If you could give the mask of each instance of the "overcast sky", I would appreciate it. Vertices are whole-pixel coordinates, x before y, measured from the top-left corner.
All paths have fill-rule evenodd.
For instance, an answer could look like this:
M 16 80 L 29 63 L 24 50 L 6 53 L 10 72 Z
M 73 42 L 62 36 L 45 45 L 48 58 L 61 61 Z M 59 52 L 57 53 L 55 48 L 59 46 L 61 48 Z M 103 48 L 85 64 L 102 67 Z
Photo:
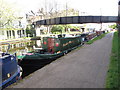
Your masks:
M 81 12 L 86 12 L 91 15 L 98 15 L 102 14 L 103 15 L 107 15 L 111 16 L 114 15 L 116 16 L 118 12 L 118 0 L 5 0 L 9 3 L 13 3 L 17 6 L 15 8 L 19 7 L 20 8 L 25 11 L 32 10 L 37 10 L 39 8 L 43 7 L 45 8 L 45 2 L 47 3 L 46 5 L 50 5 L 46 7 L 48 8 L 51 7 L 55 6 L 53 4 L 56 2 L 57 2 L 57 7 L 58 5 L 57 10 L 63 8 L 65 8 L 66 2 L 67 2 L 68 7 L 71 7 L 76 9 L 80 11 Z M 50 3 L 52 4 L 49 4 Z M 55 9 L 56 7 L 54 8 Z

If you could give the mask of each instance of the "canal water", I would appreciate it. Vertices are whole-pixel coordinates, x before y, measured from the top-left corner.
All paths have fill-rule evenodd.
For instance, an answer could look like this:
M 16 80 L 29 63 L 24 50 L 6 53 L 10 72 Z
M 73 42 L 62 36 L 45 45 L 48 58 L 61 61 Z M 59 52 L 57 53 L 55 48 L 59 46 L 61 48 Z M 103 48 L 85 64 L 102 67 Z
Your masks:
M 39 40 L 26 40 L 24 41 L 13 42 L 11 43 L 10 41 L 10 48 L 8 52 L 11 54 L 17 53 L 16 54 L 18 55 L 16 56 L 21 55 L 24 53 L 31 51 L 33 51 L 33 46 L 37 47 L 41 47 L 41 41 Z M 39 65 L 39 67 L 29 67 L 19 64 L 22 68 L 23 69 L 22 78 L 26 77 L 27 76 L 37 70 L 40 69 L 49 63 L 50 63 L 49 60 L 48 62 L 43 64 Z M 6 51 L 8 47 L 8 45 L 6 44 L 2 44 L 4 45 L 0 45 L 0 51 L 6 52 Z M 9 43 L 8 41 L 7 43 Z
M 18 41 L 17 43 L 17 41 L 10 43 L 12 42 L 6 42 L 10 44 L 10 48 L 8 52 L 11 54 L 17 53 L 15 54 L 19 55 L 23 55 L 21 54 L 31 51 L 33 51 L 33 46 L 40 47 L 41 47 L 41 41 L 39 40 L 28 40 L 24 41 Z M 6 44 L 2 44 L 4 45 L 0 45 L 0 51 L 6 52 L 6 51 L 8 47 L 8 45 Z

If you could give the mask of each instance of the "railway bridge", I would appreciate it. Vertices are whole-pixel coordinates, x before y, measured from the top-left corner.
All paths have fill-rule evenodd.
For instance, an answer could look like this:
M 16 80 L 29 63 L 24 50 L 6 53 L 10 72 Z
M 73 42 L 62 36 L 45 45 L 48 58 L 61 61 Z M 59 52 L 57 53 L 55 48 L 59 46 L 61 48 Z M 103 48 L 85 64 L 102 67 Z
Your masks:
M 67 17 L 59 17 L 48 19 L 41 20 L 34 22 L 33 23 L 34 27 L 35 25 L 36 32 L 36 36 L 40 36 L 41 34 L 41 32 L 42 28 L 41 30 L 42 25 L 47 25 L 45 26 L 54 25 L 60 25 L 64 24 L 62 25 L 69 24 L 76 24 L 91 23 L 118 23 L 118 16 L 69 16 Z M 47 29 L 49 33 L 50 29 L 50 28 L 48 27 Z
M 66 17 L 59 17 L 48 19 L 40 20 L 33 23 L 35 26 L 44 25 L 52 25 L 67 24 L 76 24 L 91 23 L 115 23 L 113 22 L 117 23 L 118 21 L 118 16 L 70 16 Z
M 58 17 L 49 19 L 41 20 L 34 22 L 33 21 L 33 25 L 37 26 L 35 27 L 42 25 L 52 25 L 67 24 L 75 24 L 90 23 L 117 23 L 118 24 L 119 38 L 120 36 L 120 0 L 118 2 L 118 16 L 76 16 L 62 17 Z

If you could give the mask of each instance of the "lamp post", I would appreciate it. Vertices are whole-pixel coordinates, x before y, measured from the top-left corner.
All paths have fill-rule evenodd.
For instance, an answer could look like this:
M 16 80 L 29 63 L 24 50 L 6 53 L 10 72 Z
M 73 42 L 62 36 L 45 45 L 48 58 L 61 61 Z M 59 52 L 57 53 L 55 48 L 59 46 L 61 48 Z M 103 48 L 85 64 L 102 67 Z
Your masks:
M 118 35 L 120 38 L 120 0 L 119 0 L 118 5 Z
M 102 9 L 100 7 L 100 14 L 102 18 Z M 100 25 L 100 30 L 102 30 L 102 21 Z
M 68 16 L 68 1 L 66 0 L 66 17 Z M 67 24 L 66 25 L 65 30 L 66 33 L 67 31 Z M 66 21 L 66 22 L 67 23 L 67 18 Z

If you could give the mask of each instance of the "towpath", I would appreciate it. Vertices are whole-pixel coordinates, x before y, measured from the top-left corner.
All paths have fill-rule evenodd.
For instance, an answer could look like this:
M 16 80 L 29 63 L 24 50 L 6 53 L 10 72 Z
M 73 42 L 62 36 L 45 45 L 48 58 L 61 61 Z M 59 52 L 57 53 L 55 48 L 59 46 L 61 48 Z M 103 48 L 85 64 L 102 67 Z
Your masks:
M 104 88 L 105 86 L 106 75 L 107 73 L 109 62 L 111 50 L 112 43 L 112 39 L 113 33 L 110 33 L 100 40 L 95 41 L 93 44 L 89 45 L 85 45 L 80 48 L 81 49 L 77 49 L 58 59 L 50 64 L 39 70 L 30 75 L 30 77 L 25 79 L 21 82 L 16 85 L 12 86 L 14 88 Z

